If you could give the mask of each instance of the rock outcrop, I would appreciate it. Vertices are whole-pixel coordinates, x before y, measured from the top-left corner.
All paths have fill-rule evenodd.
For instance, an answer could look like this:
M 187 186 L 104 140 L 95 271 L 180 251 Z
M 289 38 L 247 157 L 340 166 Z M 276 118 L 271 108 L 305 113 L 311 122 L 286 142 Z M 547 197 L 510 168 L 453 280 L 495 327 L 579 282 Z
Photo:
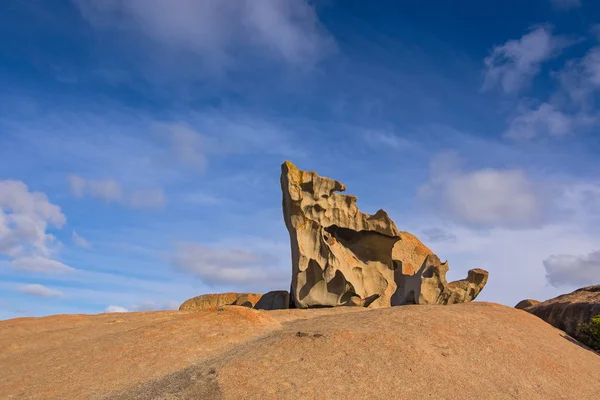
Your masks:
M 199 311 L 214 307 L 233 305 L 243 306 L 251 308 L 259 301 L 262 295 L 254 293 L 223 293 L 219 294 L 207 294 L 194 297 L 185 301 L 178 309 L 182 311 Z
M 272 291 L 263 295 L 260 299 L 254 306 L 255 309 L 260 310 L 269 310 L 290 309 L 290 293 L 287 291 Z
M 540 304 L 540 301 L 532 299 L 526 299 L 521 301 L 513 308 L 524 310 L 525 310 L 536 305 Z
M 600 284 L 579 289 L 571 293 L 562 295 L 557 297 L 540 303 L 525 310 L 535 315 L 557 328 L 562 330 L 573 337 L 577 337 L 577 326 L 582 323 L 589 323 L 593 316 L 600 314 Z
M 467 279 L 447 283 L 446 274 L 449 269 L 448 262 L 442 263 L 434 253 L 427 256 L 423 265 L 416 274 L 410 275 L 398 273 L 395 277 L 398 288 L 392 299 L 392 305 L 407 304 L 436 304 L 443 305 L 469 302 L 476 298 L 487 282 L 488 276 L 487 271 L 480 269 L 473 269 L 469 271 Z
M 222 306 L 239 306 L 263 310 L 269 310 L 286 309 L 290 308 L 290 294 L 286 291 L 272 291 L 263 295 L 255 293 L 232 293 L 210 294 L 201 295 L 187 300 L 179 307 L 179 311 L 200 311 Z
M 533 315 L 505 306 L 478 302 L 445 307 L 434 306 L 396 307 L 375 310 L 355 307 L 343 307 L 269 312 L 234 306 L 214 308 L 196 313 L 169 311 L 89 315 L 61 315 L 0 321 L 0 399 L 24 400 L 69 399 L 104 400 L 163 399 L 250 400 L 278 399 L 424 399 L 498 400 L 513 399 L 540 400 L 597 400 L 600 389 L 600 356 L 564 338 L 564 334 Z
M 447 263 L 440 263 L 431 250 L 409 233 L 400 231 L 384 210 L 379 210 L 373 216 L 359 211 L 356 196 L 337 193 L 345 191 L 346 187 L 341 182 L 321 176 L 314 172 L 301 171 L 287 160 L 282 166 L 281 184 L 283 195 L 283 216 L 291 239 L 292 267 L 291 297 L 296 307 L 301 308 L 344 305 L 370 307 L 382 307 L 405 304 L 446 304 L 473 300 L 487 282 L 487 272 L 478 269 L 469 271 L 469 277 L 465 280 L 450 283 L 446 282 Z

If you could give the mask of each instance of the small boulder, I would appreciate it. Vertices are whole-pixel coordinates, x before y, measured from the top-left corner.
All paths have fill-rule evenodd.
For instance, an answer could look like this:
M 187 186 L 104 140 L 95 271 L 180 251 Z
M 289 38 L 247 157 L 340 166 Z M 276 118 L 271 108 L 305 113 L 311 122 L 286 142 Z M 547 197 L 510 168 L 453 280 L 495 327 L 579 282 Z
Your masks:
M 524 310 L 534 306 L 540 304 L 540 301 L 535 300 L 531 299 L 526 299 L 521 301 L 513 308 Z
M 186 300 L 178 309 L 182 311 L 200 311 L 209 308 L 230 305 L 235 305 L 244 306 L 252 308 L 260 299 L 262 295 L 254 293 L 233 293 L 210 294 L 205 294 Z
M 250 293 L 246 293 L 248 294 L 243 294 L 238 297 L 233 304 L 234 305 L 246 307 L 253 308 L 256 304 L 262 297 L 262 295 L 258 294 Z
M 267 310 L 290 309 L 290 292 L 282 290 L 280 291 L 272 291 L 267 293 L 263 295 L 260 299 L 254 306 L 255 309 L 263 310 Z

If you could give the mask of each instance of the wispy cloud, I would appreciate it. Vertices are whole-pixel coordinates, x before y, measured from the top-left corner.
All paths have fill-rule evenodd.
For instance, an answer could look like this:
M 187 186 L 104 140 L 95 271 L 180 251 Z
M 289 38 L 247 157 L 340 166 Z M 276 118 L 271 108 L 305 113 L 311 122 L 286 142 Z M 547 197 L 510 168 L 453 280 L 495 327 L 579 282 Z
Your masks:
M 90 0 L 74 0 L 84 18 L 96 28 L 115 32 L 124 37 L 141 42 L 140 47 L 146 46 L 148 40 L 152 45 L 153 53 L 161 50 L 197 56 L 197 60 L 213 71 L 225 67 L 232 68 L 237 55 L 250 52 L 272 58 L 293 65 L 310 66 L 335 49 L 334 41 L 321 24 L 313 6 L 303 0 L 258 1 L 248 0 L 225 2 L 218 0 L 174 0 L 167 3 L 160 0 L 117 0 L 101 3 Z
M 527 86 L 532 78 L 539 73 L 541 64 L 556 56 L 565 48 L 571 45 L 575 42 L 563 36 L 553 36 L 550 26 L 537 26 L 517 40 L 509 40 L 502 45 L 495 46 L 489 56 L 485 58 L 484 62 L 486 69 L 483 90 L 487 90 L 499 86 L 504 92 L 509 93 L 517 92 Z
M 134 189 L 127 191 L 122 188 L 121 184 L 112 179 L 104 179 L 100 180 L 86 179 L 76 175 L 72 174 L 68 177 L 71 193 L 75 196 L 80 198 L 87 195 L 102 199 L 108 203 L 113 202 L 137 208 L 154 208 L 164 206 L 166 201 L 163 190 L 159 188 L 139 189 Z
M 232 248 L 209 246 L 193 243 L 178 243 L 173 260 L 173 265 L 177 269 L 195 276 L 208 286 L 261 287 L 280 287 L 285 284 L 288 272 L 277 267 L 276 260 L 272 255 L 256 252 L 241 248 Z
M 61 291 L 55 290 L 40 284 L 29 284 L 20 286 L 18 290 L 22 292 L 33 296 L 44 297 L 56 297 L 64 295 Z
M 374 147 L 385 147 L 397 150 L 400 149 L 406 149 L 412 147 L 415 143 L 407 138 L 399 136 L 391 132 L 382 131 L 374 130 L 369 130 L 365 132 L 364 137 L 365 141 Z
M 52 274 L 71 272 L 75 271 L 75 269 L 62 263 L 62 262 L 50 259 L 40 256 L 28 256 L 24 257 L 15 258 L 11 263 L 12 267 L 18 270 L 28 272 L 38 272 Z
M 88 249 L 91 248 L 91 244 L 85 238 L 80 235 L 75 231 L 73 231 L 72 234 L 72 240 L 74 244 L 82 248 Z
M 583 57 L 572 59 L 567 61 L 565 67 L 558 73 L 558 77 L 562 90 L 566 93 L 571 101 L 578 107 L 584 110 L 589 110 L 595 107 L 593 97 L 600 89 L 600 46 L 596 45 L 588 50 Z
M 551 136 L 561 136 L 573 133 L 578 121 L 562 112 L 551 104 L 544 103 L 533 109 L 522 109 L 510 122 L 509 128 L 504 134 L 505 137 L 518 140 L 528 139 L 532 139 L 537 136 L 547 134 Z

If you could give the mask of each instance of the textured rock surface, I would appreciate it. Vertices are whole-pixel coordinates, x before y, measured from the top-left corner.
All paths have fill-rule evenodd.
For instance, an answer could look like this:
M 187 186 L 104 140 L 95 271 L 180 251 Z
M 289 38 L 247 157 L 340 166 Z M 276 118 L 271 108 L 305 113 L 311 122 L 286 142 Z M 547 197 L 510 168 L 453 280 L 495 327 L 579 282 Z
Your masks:
M 110 394 L 115 391 L 121 391 L 141 383 L 160 379 L 198 362 L 218 356 L 242 343 L 281 328 L 280 324 L 263 312 L 243 307 L 228 306 L 219 308 L 215 307 L 197 312 L 167 311 L 88 315 L 61 315 L 39 318 L 23 318 L 0 321 L 0 400 L 53 399 L 96 399 L 113 398 Z M 215 398 L 208 395 L 197 397 L 202 400 Z M 145 396 L 140 399 L 151 399 Z
M 275 310 L 286 309 L 290 308 L 290 295 L 288 291 L 272 291 L 263 295 L 258 302 L 254 306 L 255 309 L 264 310 Z
M 440 305 L 462 303 L 471 301 L 476 298 L 487 282 L 488 276 L 487 271 L 480 269 L 473 269 L 469 271 L 467 279 L 447 283 L 446 274 L 449 269 L 448 262 L 442 263 L 436 255 L 429 254 L 422 266 L 417 273 L 413 275 L 397 274 L 396 281 L 398 285 L 398 289 L 392 298 L 392 305 L 411 304 L 436 304 Z
M 525 310 L 541 318 L 555 327 L 564 331 L 570 335 L 575 337 L 578 324 L 583 323 L 588 323 L 593 316 L 600 314 L 600 285 L 596 285 L 579 289 L 571 293 L 562 295 L 557 297 L 540 303 Z
M 380 399 L 412 398 L 478 400 L 514 399 L 545 400 L 563 399 L 596 400 L 600 391 L 600 356 L 573 343 L 564 333 L 528 313 L 495 304 L 469 303 L 444 307 L 432 306 L 408 306 L 374 310 L 355 307 L 258 311 L 242 307 L 228 306 L 197 312 L 171 311 L 115 314 L 58 316 L 0 321 L 0 399 L 109 399 L 113 400 L 148 399 L 338 399 L 349 398 Z
M 530 307 L 532 307 L 540 303 L 541 302 L 533 299 L 526 299 L 521 301 L 516 305 L 515 306 L 516 309 L 520 309 L 524 310 Z
M 223 293 L 219 294 L 207 294 L 194 297 L 185 301 L 178 309 L 182 311 L 200 311 L 208 308 L 229 305 L 238 305 L 252 308 L 260 299 L 262 295 L 253 293 Z
M 468 279 L 447 284 L 445 277 L 447 263 L 437 267 L 439 272 L 433 278 L 426 275 L 432 270 L 426 262 L 433 253 L 413 235 L 399 230 L 383 209 L 372 215 L 363 213 L 358 209 L 355 196 L 337 193 L 346 189 L 342 183 L 319 175 L 314 172 L 301 171 L 287 160 L 282 166 L 281 184 L 283 195 L 283 209 L 284 219 L 291 239 L 292 269 L 291 298 L 298 308 L 345 305 L 380 307 L 410 303 L 425 304 L 442 304 L 472 300 L 481 291 L 488 277 L 484 270 L 470 270 Z

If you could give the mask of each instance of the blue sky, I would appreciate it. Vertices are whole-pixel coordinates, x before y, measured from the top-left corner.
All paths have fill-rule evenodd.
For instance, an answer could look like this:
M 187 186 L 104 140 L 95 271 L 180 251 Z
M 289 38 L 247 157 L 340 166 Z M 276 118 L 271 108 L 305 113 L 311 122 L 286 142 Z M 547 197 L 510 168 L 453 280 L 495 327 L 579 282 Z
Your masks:
M 512 305 L 524 298 L 544 299 L 587 285 L 600 283 L 600 102 L 600 4 L 591 0 L 480 1 L 439 1 L 243 0 L 232 2 L 213 0 L 6 0 L 0 9 L 0 318 L 67 313 L 98 313 L 107 310 L 152 310 L 174 308 L 189 297 L 208 292 L 288 289 L 291 271 L 288 236 L 281 216 L 280 165 L 287 158 L 301 167 L 343 181 L 366 213 L 386 209 L 401 230 L 412 231 L 451 265 L 449 279 L 461 279 L 471 267 L 490 270 L 490 282 L 478 299 Z

